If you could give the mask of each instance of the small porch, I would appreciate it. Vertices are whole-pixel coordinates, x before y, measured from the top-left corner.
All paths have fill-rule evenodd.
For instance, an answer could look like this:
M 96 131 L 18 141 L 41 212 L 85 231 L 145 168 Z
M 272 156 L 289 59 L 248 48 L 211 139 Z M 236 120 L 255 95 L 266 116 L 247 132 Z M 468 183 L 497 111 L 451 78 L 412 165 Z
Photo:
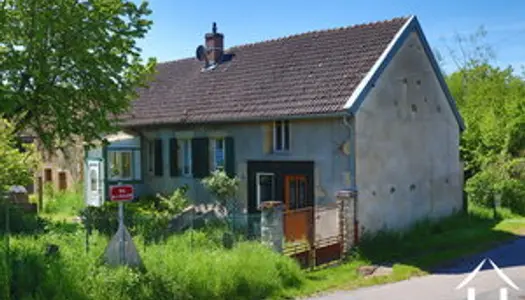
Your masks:
M 108 198 L 108 192 L 111 185 L 124 184 L 129 184 L 134 186 L 134 192 L 135 198 L 142 196 L 146 190 L 143 178 L 141 137 L 121 132 L 118 133 L 106 136 L 107 145 L 102 144 L 94 148 L 86 149 L 85 164 L 85 196 L 89 205 L 96 206 L 102 205 Z

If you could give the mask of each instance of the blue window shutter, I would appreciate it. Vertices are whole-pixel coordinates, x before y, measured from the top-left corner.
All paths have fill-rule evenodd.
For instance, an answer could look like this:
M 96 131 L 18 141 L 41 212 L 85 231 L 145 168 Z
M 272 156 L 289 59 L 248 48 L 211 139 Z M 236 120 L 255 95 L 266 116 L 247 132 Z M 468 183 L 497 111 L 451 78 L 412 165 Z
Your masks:
M 192 152 L 192 169 L 194 178 L 203 178 L 208 176 L 210 172 L 209 151 L 209 142 L 208 138 L 193 138 L 191 148 Z
M 169 153 L 170 155 L 170 175 L 173 177 L 179 176 L 178 155 L 178 148 L 177 139 L 175 138 L 171 138 L 170 141 Z
M 235 156 L 234 143 L 234 139 L 231 137 L 226 137 L 225 140 L 225 170 L 226 174 L 230 177 L 234 177 L 235 175 Z
M 157 176 L 163 176 L 163 158 L 162 143 L 162 139 L 155 139 L 154 148 L 154 175 Z

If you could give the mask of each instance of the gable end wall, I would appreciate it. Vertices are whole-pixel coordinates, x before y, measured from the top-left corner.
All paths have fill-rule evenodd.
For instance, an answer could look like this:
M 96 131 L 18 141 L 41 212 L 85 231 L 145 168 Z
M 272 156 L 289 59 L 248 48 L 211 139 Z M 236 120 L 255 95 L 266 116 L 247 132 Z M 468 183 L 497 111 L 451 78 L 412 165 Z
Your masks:
M 462 170 L 459 158 L 459 125 L 434 72 L 417 34 L 412 32 L 390 62 L 372 88 L 356 114 L 356 181 L 359 194 L 358 214 L 361 230 L 373 232 L 383 229 L 400 229 L 405 228 L 417 221 L 427 218 L 433 219 L 447 215 L 462 208 Z

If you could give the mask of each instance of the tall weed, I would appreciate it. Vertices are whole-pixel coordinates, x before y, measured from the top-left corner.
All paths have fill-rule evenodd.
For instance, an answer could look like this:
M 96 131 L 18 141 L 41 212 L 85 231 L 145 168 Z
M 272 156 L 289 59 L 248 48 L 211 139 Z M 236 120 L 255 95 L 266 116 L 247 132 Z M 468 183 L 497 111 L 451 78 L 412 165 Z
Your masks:
M 80 213 L 81 209 L 85 207 L 82 185 L 78 184 L 72 190 L 58 191 L 56 189 L 53 185 L 47 183 L 44 187 L 44 212 L 50 214 L 55 214 L 69 216 L 75 216 Z
M 231 250 L 227 250 L 212 242 L 201 233 L 189 232 L 183 235 L 171 238 L 164 244 L 155 245 L 148 248 L 148 254 L 145 258 L 145 263 L 148 270 L 158 277 L 179 284 L 175 287 L 184 291 L 186 295 L 194 299 L 263 299 L 286 287 L 297 286 L 303 282 L 303 274 L 296 262 L 288 258 L 273 252 L 259 243 L 247 242 L 240 243 Z
M 61 226 L 56 226 L 49 233 L 38 236 L 16 236 L 11 239 L 11 250 L 8 256 L 5 252 L 0 252 L 0 259 L 7 257 L 4 265 L 0 260 L 0 278 L 8 277 L 0 287 L 1 299 L 64 299 L 97 300 L 114 299 L 118 300 L 161 299 L 262 299 L 273 295 L 285 287 L 298 286 L 303 282 L 303 274 L 298 265 L 290 259 L 274 252 L 258 243 L 247 242 L 239 244 L 231 250 L 224 249 L 219 241 L 208 238 L 215 233 L 191 231 L 182 235 L 170 237 L 167 241 L 139 249 L 146 270 L 133 270 L 125 267 L 111 268 L 101 264 L 100 258 L 108 242 L 108 238 L 95 232 L 90 239 L 90 250 L 87 254 L 84 247 L 84 231 L 79 229 L 73 232 L 58 230 Z M 50 254 L 48 250 L 50 244 L 58 246 L 59 252 Z

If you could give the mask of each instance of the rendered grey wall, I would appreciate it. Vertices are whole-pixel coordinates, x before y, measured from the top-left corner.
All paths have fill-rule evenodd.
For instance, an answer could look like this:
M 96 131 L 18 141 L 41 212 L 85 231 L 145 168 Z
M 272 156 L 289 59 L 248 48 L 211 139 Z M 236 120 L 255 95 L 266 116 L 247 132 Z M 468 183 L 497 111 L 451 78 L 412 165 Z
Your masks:
M 418 220 L 445 216 L 462 207 L 462 171 L 459 158 L 459 127 L 416 33 L 412 33 L 379 78 L 356 114 L 356 179 L 359 196 L 358 205 L 358 216 L 361 229 L 372 232 L 382 229 L 395 229 L 404 228 Z
M 314 161 L 315 165 L 314 178 L 315 186 L 314 191 L 316 203 L 322 204 L 335 201 L 334 195 L 336 190 L 350 187 L 350 156 L 343 153 L 340 149 L 342 145 L 350 141 L 350 131 L 343 125 L 342 118 L 332 118 L 334 119 L 304 120 L 290 120 L 291 136 L 291 151 L 287 153 L 272 153 L 269 149 L 268 140 L 272 122 L 247 123 L 224 125 L 219 125 L 211 127 L 199 127 L 188 130 L 178 130 L 174 128 L 167 128 L 142 131 L 144 143 L 155 138 L 163 138 L 163 151 L 164 173 L 162 177 L 155 176 L 149 169 L 147 157 L 143 157 L 145 176 L 145 184 L 151 188 L 151 192 L 171 193 L 175 188 L 183 184 L 188 184 L 190 188 L 189 195 L 195 202 L 207 202 L 211 200 L 210 196 L 198 180 L 182 176 L 176 177 L 171 177 L 169 171 L 169 139 L 174 136 L 178 139 L 197 137 L 220 137 L 229 136 L 234 137 L 236 174 L 241 180 L 239 198 L 245 207 L 247 202 L 247 160 L 267 160 L 276 161 L 285 160 Z M 143 155 L 147 155 L 147 151 L 143 151 Z M 179 161 L 182 156 L 179 151 Z M 142 149 L 147 149 L 145 144 Z

